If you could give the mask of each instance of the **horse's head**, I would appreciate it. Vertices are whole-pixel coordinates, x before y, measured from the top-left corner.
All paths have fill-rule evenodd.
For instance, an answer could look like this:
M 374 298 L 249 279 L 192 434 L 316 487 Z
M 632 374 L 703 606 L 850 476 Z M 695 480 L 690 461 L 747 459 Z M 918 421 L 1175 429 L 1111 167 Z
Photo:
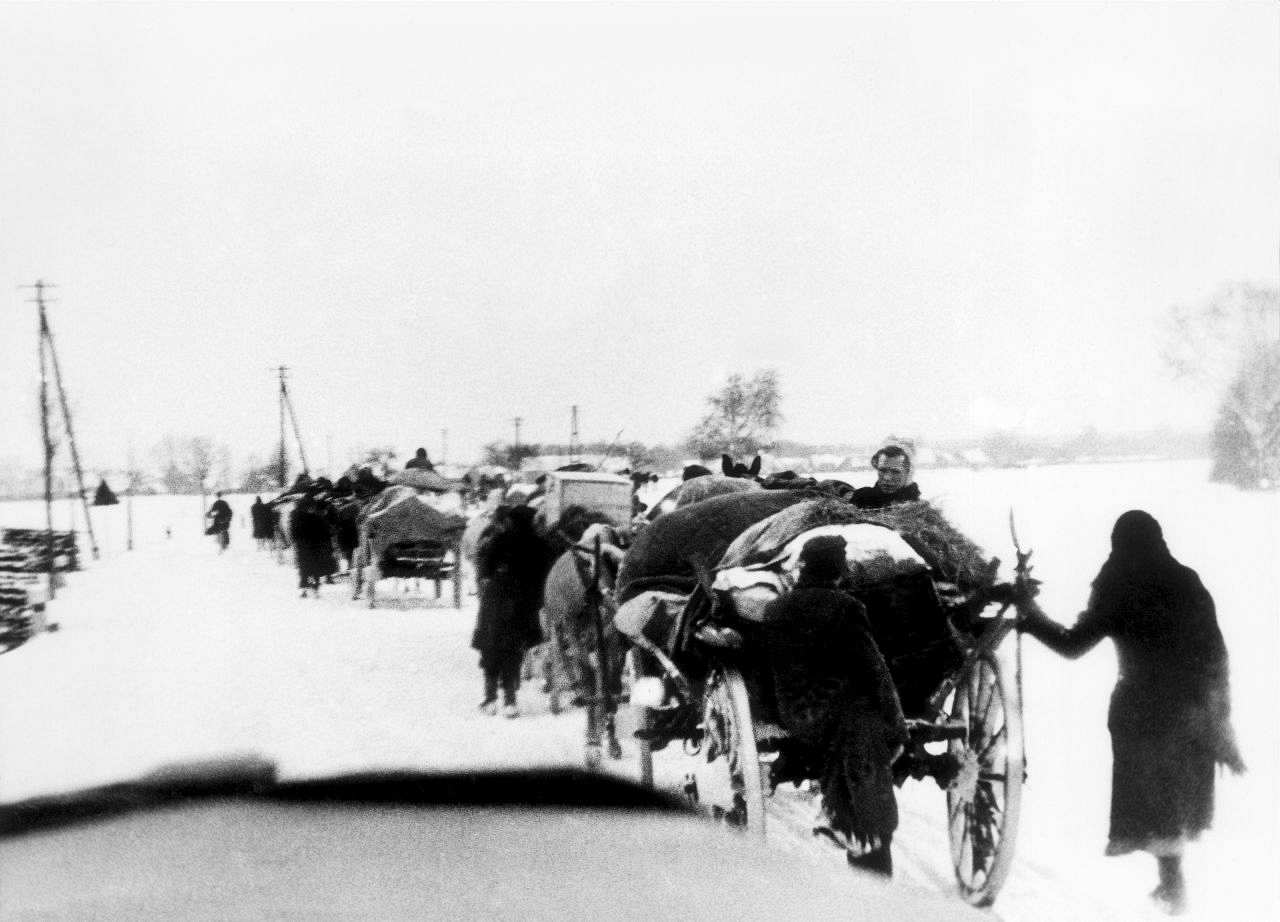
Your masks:
M 760 456 L 756 455 L 749 466 L 736 462 L 727 453 L 722 455 L 722 472 L 725 477 L 753 480 L 759 480 L 762 461 Z
M 575 552 L 582 556 L 587 565 L 585 573 L 588 579 L 593 580 L 606 600 L 611 600 L 616 586 L 619 569 L 625 552 L 623 548 L 624 540 L 618 529 L 611 524 L 603 523 L 589 525 L 574 548 Z M 596 546 L 599 546 L 599 571 L 596 570 Z

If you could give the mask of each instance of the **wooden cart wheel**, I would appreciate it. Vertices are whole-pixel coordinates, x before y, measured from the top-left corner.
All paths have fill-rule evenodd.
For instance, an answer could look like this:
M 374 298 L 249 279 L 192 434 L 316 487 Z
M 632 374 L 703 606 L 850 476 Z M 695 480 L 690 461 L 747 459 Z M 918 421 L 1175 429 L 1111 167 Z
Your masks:
M 739 670 L 728 667 L 716 667 L 709 673 L 704 692 L 701 727 L 702 731 L 701 747 L 697 756 L 700 763 L 695 794 L 716 816 L 728 824 L 760 837 L 765 835 L 765 796 L 752 716 L 746 684 Z M 715 781 L 727 775 L 728 791 L 702 790 L 704 777 Z
M 654 712 L 649 708 L 630 703 L 630 692 L 636 680 L 643 674 L 639 667 L 638 659 L 640 654 L 634 647 L 626 651 L 623 662 L 622 673 L 622 687 L 632 712 L 636 731 L 639 735 L 635 737 L 637 743 L 639 782 L 643 787 L 652 789 L 654 784 L 653 751 L 651 741 L 644 735 L 654 727 Z
M 652 744 L 648 738 L 637 738 L 639 773 L 639 782 L 645 789 L 652 789 L 654 785 L 654 764 Z M 652 728 L 653 722 L 651 711 L 647 708 L 635 708 L 636 715 L 635 722 L 637 731 L 647 732 Z
M 948 822 L 953 867 L 962 896 L 973 906 L 991 906 L 1009 873 L 1013 858 L 1025 769 L 1020 690 L 1003 673 L 999 659 L 989 653 L 979 658 L 967 669 L 952 698 L 949 713 L 951 719 L 962 722 L 966 729 L 964 738 L 950 741 L 947 751 L 959 761 L 959 774 L 947 792 Z

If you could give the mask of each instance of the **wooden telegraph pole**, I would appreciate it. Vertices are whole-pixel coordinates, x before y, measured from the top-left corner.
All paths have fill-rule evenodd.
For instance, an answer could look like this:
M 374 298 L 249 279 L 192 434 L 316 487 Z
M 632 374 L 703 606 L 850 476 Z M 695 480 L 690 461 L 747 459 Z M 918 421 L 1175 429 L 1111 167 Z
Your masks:
M 51 364 L 78 488 L 78 493 L 84 512 L 87 533 L 93 558 L 98 559 L 99 553 L 87 499 L 82 467 L 74 434 L 74 426 L 46 309 L 45 288 L 57 287 L 38 279 L 33 286 L 22 286 L 35 291 L 35 298 L 30 300 L 38 307 L 39 330 L 40 404 L 42 439 L 44 450 L 44 468 L 47 536 L 47 551 L 49 559 L 49 591 L 52 599 L 55 589 L 54 562 L 55 552 L 53 530 L 52 495 L 52 474 L 54 450 L 49 418 L 48 371 Z
M 52 500 L 52 468 L 54 451 L 49 422 L 47 361 L 43 333 L 43 283 L 39 281 L 36 283 L 37 299 L 40 306 L 42 323 L 39 339 L 39 354 L 40 384 L 39 397 L 44 463 L 44 496 L 46 515 L 46 539 L 48 594 L 51 601 L 56 595 L 55 557 Z
M 578 412 L 578 405 L 572 405 L 571 410 L 571 428 L 569 446 L 569 461 L 572 463 L 577 461 L 577 447 L 579 439 Z
M 287 487 L 287 463 L 285 422 L 287 413 L 297 445 L 302 472 L 309 475 L 309 469 L 294 409 L 287 386 L 287 378 L 288 366 L 282 365 L 276 369 L 279 376 L 279 408 L 280 430 L 279 461 L 279 484 L 282 490 Z

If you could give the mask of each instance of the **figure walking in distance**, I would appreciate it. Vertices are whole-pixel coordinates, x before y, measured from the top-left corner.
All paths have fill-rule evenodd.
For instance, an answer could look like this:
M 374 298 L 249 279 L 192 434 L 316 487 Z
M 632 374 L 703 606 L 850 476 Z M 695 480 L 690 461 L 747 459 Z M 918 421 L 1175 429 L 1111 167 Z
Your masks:
M 1245 770 L 1231 723 L 1227 653 L 1211 596 L 1195 572 L 1171 556 L 1158 521 L 1146 512 L 1132 509 L 1118 517 L 1111 535 L 1112 552 L 1095 579 L 1087 608 L 1070 629 L 1048 618 L 1033 600 L 1022 601 L 1020 628 L 1063 656 L 1075 659 L 1109 636 L 1115 644 L 1120 670 L 1107 715 L 1113 754 L 1109 841 L 1105 853 L 1111 857 L 1143 850 L 1156 857 L 1160 881 L 1151 896 L 1159 908 L 1172 915 L 1185 911 L 1187 899 L 1181 861 L 1184 845 L 1210 826 L 1214 809 L 1215 765 L 1222 764 L 1238 775 Z
M 219 553 L 225 551 L 229 545 L 229 532 L 233 515 L 231 507 L 223 498 L 223 494 L 218 491 L 214 502 L 206 514 L 206 519 L 211 522 L 205 533 L 216 537 L 219 547 Z
M 250 508 L 252 527 L 252 535 L 257 543 L 257 547 L 261 550 L 270 548 L 273 535 L 272 509 L 262 501 L 261 496 L 256 496 L 254 504 Z

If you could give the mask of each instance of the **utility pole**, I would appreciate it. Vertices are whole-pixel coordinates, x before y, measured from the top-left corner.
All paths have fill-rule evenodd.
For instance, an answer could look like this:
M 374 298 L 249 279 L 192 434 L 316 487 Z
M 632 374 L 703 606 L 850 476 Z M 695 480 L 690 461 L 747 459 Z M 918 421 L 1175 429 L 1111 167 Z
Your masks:
M 45 435 L 47 460 L 46 493 L 51 499 L 52 487 L 52 445 L 48 431 L 47 413 L 48 409 L 46 352 L 52 367 L 78 488 L 78 494 L 84 511 L 87 533 L 93 558 L 98 559 L 99 551 L 94 533 L 84 484 L 83 471 L 74 434 L 73 421 L 61 373 L 52 332 L 48 321 L 44 291 L 46 287 L 56 287 L 40 279 L 32 286 L 23 286 L 35 289 L 36 295 L 34 302 L 38 305 L 42 394 L 41 401 L 42 425 Z M 52 550 L 52 519 L 50 514 L 48 521 L 50 531 L 49 546 Z
M 441 445 L 440 462 L 443 464 L 447 464 L 448 445 L 448 428 L 441 428 Z
M 520 430 L 522 418 L 517 416 L 513 418 L 514 430 L 514 441 L 512 454 L 512 458 L 516 470 L 519 470 L 521 466 L 520 447 Z
M 56 597 L 56 587 L 52 500 L 52 465 L 54 449 L 51 437 L 48 415 L 48 388 L 47 365 L 43 332 L 43 281 L 36 282 L 37 298 L 41 306 L 41 322 L 39 343 L 40 393 L 40 411 L 44 459 L 44 496 L 46 512 L 46 546 L 48 574 L 48 593 L 51 600 Z
M 133 550 L 133 506 L 132 502 L 137 474 L 135 467 L 135 462 L 132 437 L 130 438 L 128 452 L 128 479 L 126 497 L 126 513 L 127 535 L 126 550 Z
M 289 477 L 288 457 L 284 452 L 284 376 L 289 373 L 289 365 L 280 365 L 277 370 L 280 376 L 280 451 L 275 470 L 279 470 L 280 490 L 288 486 L 287 481 Z
M 571 429 L 569 447 L 569 460 L 571 464 L 577 460 L 577 447 L 579 438 L 578 415 L 578 405 L 572 405 L 571 410 Z
M 279 435 L 278 472 L 279 486 L 283 491 L 287 486 L 287 460 L 285 434 L 285 401 L 287 393 L 286 377 L 288 370 L 288 366 L 282 365 L 277 368 L 279 379 Z
M 285 422 L 287 413 L 297 445 L 302 472 L 309 475 L 309 469 L 293 405 L 287 388 L 287 378 L 288 366 L 282 365 L 277 367 L 279 379 L 279 422 L 280 434 L 279 457 L 279 485 L 283 490 L 287 485 L 287 459 Z

